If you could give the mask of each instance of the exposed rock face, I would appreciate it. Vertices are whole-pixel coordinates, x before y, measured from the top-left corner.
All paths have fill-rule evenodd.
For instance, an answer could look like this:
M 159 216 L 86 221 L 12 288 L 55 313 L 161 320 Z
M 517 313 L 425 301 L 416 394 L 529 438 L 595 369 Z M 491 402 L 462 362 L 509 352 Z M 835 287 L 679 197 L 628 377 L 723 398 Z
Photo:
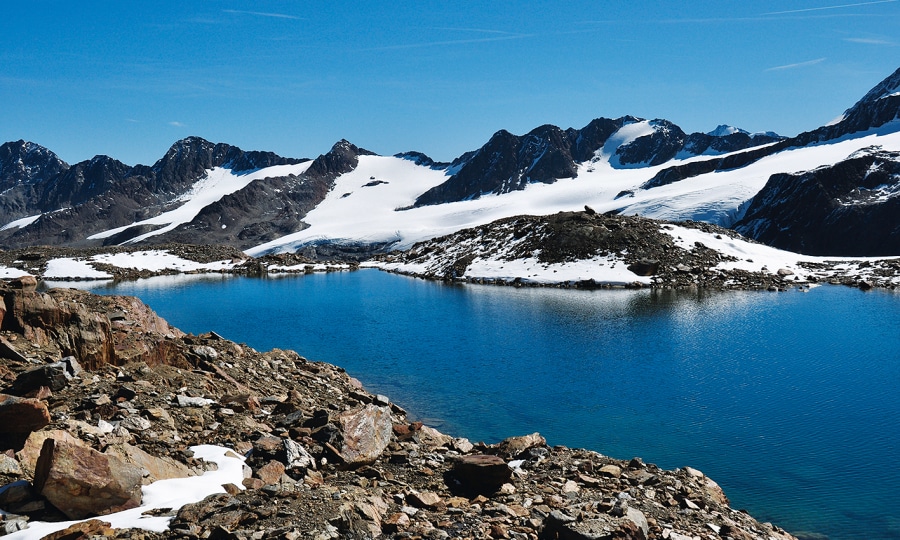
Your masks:
M 650 122 L 654 133 L 637 138 L 628 144 L 618 148 L 616 154 L 619 164 L 626 166 L 652 166 L 661 164 L 672 159 L 685 145 L 686 134 L 676 125 L 666 120 L 657 119 Z
M 831 125 L 825 126 L 804 134 L 798 135 L 798 143 L 805 144 L 830 140 L 846 135 L 880 127 L 887 123 L 900 118 L 900 67 L 895 72 L 886 78 L 873 88 L 855 104 L 844 112 L 839 121 Z
M 44 443 L 36 465 L 34 484 L 39 493 L 71 519 L 77 519 L 114 512 L 138 506 L 141 501 L 142 472 L 139 468 L 128 464 L 114 456 L 100 453 L 83 443 L 63 440 L 47 439 Z
M 131 361 L 145 361 L 150 364 L 177 363 L 178 357 L 171 355 L 170 340 L 180 333 L 150 310 L 145 304 L 132 297 L 102 297 L 71 289 L 54 289 L 46 293 L 0 286 L 0 294 L 7 308 L 0 329 L 20 333 L 27 339 L 41 347 L 52 348 L 62 356 L 74 356 L 84 368 L 92 370 L 107 364 L 116 365 Z M 108 313 L 122 313 L 122 317 L 111 322 Z M 59 376 L 64 379 L 70 367 L 65 367 Z M 58 380 L 52 384 L 65 384 L 64 380 Z
M 180 226 L 173 231 L 153 238 L 152 243 L 177 242 L 188 243 L 195 242 L 198 237 L 207 242 L 232 245 L 245 249 L 303 229 L 308 226 L 301 220 L 324 199 L 332 188 L 337 177 L 355 169 L 360 155 L 372 155 L 369 151 L 360 148 L 345 140 L 341 140 L 335 144 L 329 152 L 316 158 L 302 175 L 282 177 L 269 177 L 254 181 L 242 189 L 226 196 L 206 207 L 190 222 Z
M 37 202 L 40 196 L 39 186 L 43 182 L 64 172 L 69 166 L 51 151 L 34 143 L 19 140 L 0 145 L 0 203 L 0 213 L 6 221 L 35 214 Z
M 182 204 L 177 199 L 213 167 L 225 167 L 238 172 L 276 165 L 298 163 L 302 160 L 281 157 L 269 152 L 247 152 L 226 144 L 215 144 L 198 137 L 189 137 L 175 143 L 164 156 L 152 166 L 139 165 L 131 167 L 107 156 L 100 156 L 68 167 L 54 166 L 51 160 L 29 184 L 19 177 L 19 186 L 8 192 L 0 191 L 0 207 L 9 209 L 3 215 L 8 219 L 49 212 L 30 225 L 0 233 L 0 242 L 6 245 L 67 244 L 83 245 L 90 244 L 85 238 L 91 234 L 149 218 Z M 116 238 L 122 242 L 145 231 L 134 231 Z M 49 173 L 58 168 L 56 175 Z
M 734 224 L 734 229 L 743 235 L 778 248 L 811 255 L 855 256 L 895 255 L 900 252 L 900 153 L 871 148 L 854 154 L 834 165 L 799 174 L 778 174 L 771 177 L 764 188 L 752 199 L 742 219 Z

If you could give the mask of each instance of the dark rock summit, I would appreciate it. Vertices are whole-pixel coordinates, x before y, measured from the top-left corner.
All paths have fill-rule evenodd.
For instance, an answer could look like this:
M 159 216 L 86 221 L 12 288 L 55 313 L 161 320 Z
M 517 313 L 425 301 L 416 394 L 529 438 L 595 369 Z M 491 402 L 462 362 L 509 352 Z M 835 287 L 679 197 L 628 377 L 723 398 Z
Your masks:
M 21 141 L 9 142 L 0 145 L 0 193 L 20 184 L 33 184 L 52 177 L 66 170 L 69 166 L 55 154 L 46 148 L 31 142 Z

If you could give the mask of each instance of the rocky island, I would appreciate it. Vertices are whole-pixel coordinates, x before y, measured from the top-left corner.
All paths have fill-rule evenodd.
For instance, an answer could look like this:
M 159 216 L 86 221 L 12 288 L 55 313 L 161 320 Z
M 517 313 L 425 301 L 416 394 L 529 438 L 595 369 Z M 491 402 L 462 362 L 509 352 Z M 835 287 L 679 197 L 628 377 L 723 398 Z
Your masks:
M 36 290 L 33 277 L 0 282 L 0 452 L 0 533 L 15 538 L 211 538 L 215 539 L 450 538 L 544 539 L 667 538 L 791 539 L 792 534 L 731 507 L 725 494 L 713 480 L 691 467 L 665 471 L 636 457 L 622 461 L 593 451 L 552 445 L 538 434 L 517 434 L 495 444 L 465 440 L 409 420 L 407 413 L 385 396 L 372 394 L 340 367 L 309 360 L 290 350 L 257 351 L 214 334 L 190 335 L 177 330 L 134 297 L 100 296 L 71 289 Z M 163 519 L 164 531 L 112 527 L 114 512 L 143 506 L 141 487 L 168 478 L 197 475 L 216 467 L 193 453 L 197 445 L 218 445 L 244 460 L 243 474 L 201 499 L 179 507 L 146 509 L 143 518 Z M 60 531 L 38 535 L 38 522 L 66 522 Z

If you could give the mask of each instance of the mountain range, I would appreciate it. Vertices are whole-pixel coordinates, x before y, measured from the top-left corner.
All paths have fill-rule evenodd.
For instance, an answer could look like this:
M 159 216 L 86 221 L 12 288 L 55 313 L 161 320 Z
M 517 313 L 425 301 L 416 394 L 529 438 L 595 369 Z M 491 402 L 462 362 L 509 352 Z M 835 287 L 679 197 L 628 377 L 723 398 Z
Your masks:
M 635 215 L 673 221 L 706 221 L 778 248 L 811 255 L 871 256 L 900 255 L 900 68 L 828 125 L 789 138 L 770 132 L 752 134 L 725 124 L 707 133 L 687 133 L 669 120 L 633 117 L 598 118 L 579 129 L 543 125 L 521 136 L 500 129 L 482 147 L 443 164 L 418 151 L 380 157 L 343 139 L 315 159 L 283 157 L 270 152 L 250 151 L 196 137 L 181 139 L 155 164 L 130 166 L 104 155 L 69 166 L 48 148 L 22 140 L 0 145 L 0 248 L 40 245 L 88 246 L 177 243 L 233 245 L 254 255 L 295 250 L 314 257 L 364 258 L 376 252 L 407 248 L 416 242 L 520 214 L 545 215 L 589 207 L 598 213 Z

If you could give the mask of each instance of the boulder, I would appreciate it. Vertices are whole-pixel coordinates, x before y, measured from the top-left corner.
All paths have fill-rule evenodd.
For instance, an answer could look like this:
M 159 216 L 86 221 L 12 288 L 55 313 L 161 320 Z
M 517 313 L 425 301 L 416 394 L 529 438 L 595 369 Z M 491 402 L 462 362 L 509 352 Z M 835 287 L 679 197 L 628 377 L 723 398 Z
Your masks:
M 140 448 L 126 443 L 119 443 L 106 448 L 105 453 L 116 456 L 124 462 L 141 470 L 143 478 L 142 484 L 146 485 L 161 480 L 177 478 L 185 478 L 193 475 L 192 471 L 185 465 L 168 457 L 159 457 L 151 455 Z
M 639 276 L 653 276 L 658 272 L 660 264 L 659 260 L 647 259 L 642 259 L 627 266 L 627 269 L 635 274 Z
M 460 490 L 465 493 L 474 493 L 488 495 L 494 493 L 511 478 L 512 471 L 504 460 L 500 456 L 480 454 L 465 455 L 455 462 L 452 471 L 453 478 L 458 482 Z
M 42 428 L 50 423 L 51 419 L 47 404 L 43 401 L 31 398 L 23 398 L 5 394 L 0 394 L 0 439 L 3 435 L 12 434 L 27 434 Z
M 41 452 L 45 440 L 53 438 L 59 441 L 70 441 L 77 444 L 80 441 L 65 430 L 48 430 L 44 431 L 36 431 L 31 433 L 26 440 L 21 450 L 16 453 L 19 463 L 27 477 L 33 478 L 37 462 Z
M 21 276 L 12 280 L 8 282 L 9 287 L 13 289 L 32 291 L 36 289 L 38 283 L 36 277 L 32 275 L 24 275 L 26 276 Z
M 531 448 L 546 446 L 546 439 L 536 432 L 529 435 L 510 437 L 500 442 L 498 446 L 499 452 L 511 459 L 518 458 L 522 453 Z
M 140 506 L 142 494 L 141 489 L 143 474 L 140 468 L 110 454 L 102 454 L 78 440 L 51 439 L 45 440 L 35 468 L 34 486 L 49 502 L 71 519 L 82 519 L 90 516 L 106 514 Z
M 61 361 L 48 364 L 28 370 L 18 375 L 8 391 L 15 395 L 23 396 L 44 387 L 48 388 L 52 391 L 57 392 L 68 386 L 74 377 L 82 371 L 81 366 L 74 357 L 69 356 Z
M 338 449 L 340 457 L 347 466 L 358 466 L 373 463 L 382 453 L 390 442 L 392 431 L 391 413 L 389 408 L 369 404 L 364 407 L 343 412 L 337 416 L 336 423 L 343 438 Z
M 92 519 L 82 522 L 76 523 L 65 529 L 43 536 L 41 540 L 86 540 L 99 537 L 110 537 L 115 536 L 115 531 L 109 522 L 105 522 L 97 519 Z
M 643 514 L 636 509 L 625 517 L 616 517 L 604 514 L 595 514 L 591 519 L 577 519 L 558 511 L 552 511 L 544 521 L 543 537 L 564 540 L 604 540 L 608 539 L 631 540 L 646 540 L 648 536 L 648 527 L 647 522 Z
M 308 470 L 316 468 L 315 459 L 302 445 L 290 439 L 286 438 L 282 440 L 282 444 L 285 455 L 286 469 L 306 469 Z
M 280 461 L 272 460 L 256 470 L 256 476 L 263 481 L 264 485 L 272 485 L 278 482 L 281 478 L 285 471 L 285 466 Z

